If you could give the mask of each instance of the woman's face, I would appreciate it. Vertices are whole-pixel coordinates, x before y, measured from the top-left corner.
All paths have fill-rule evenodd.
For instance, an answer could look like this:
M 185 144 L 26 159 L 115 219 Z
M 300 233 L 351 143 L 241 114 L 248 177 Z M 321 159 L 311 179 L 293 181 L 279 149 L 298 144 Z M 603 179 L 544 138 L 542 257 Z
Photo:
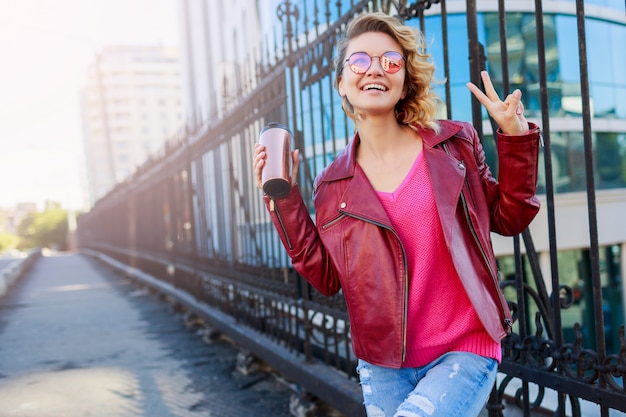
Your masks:
M 347 98 L 354 108 L 356 113 L 376 115 L 383 115 L 388 112 L 393 112 L 398 101 L 404 98 L 405 62 L 401 62 L 402 67 L 395 73 L 386 72 L 382 67 L 388 65 L 380 59 L 386 52 L 396 52 L 402 56 L 403 52 L 398 42 L 386 33 L 378 32 L 367 32 L 354 38 L 350 41 L 346 50 L 346 61 L 354 52 L 364 52 L 372 58 L 370 67 L 363 74 L 358 74 L 351 70 L 349 63 L 345 63 L 338 84 L 338 90 L 341 96 Z

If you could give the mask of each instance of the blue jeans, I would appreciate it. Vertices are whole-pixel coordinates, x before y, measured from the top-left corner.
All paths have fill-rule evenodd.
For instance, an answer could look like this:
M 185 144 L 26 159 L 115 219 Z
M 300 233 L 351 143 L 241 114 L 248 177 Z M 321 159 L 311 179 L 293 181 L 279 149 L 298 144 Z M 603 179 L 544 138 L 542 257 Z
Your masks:
M 359 359 L 357 368 L 363 393 L 367 417 L 477 417 L 487 401 L 496 378 L 498 365 L 496 360 L 464 352 L 451 352 L 443 355 L 424 367 L 395 369 L 376 366 Z

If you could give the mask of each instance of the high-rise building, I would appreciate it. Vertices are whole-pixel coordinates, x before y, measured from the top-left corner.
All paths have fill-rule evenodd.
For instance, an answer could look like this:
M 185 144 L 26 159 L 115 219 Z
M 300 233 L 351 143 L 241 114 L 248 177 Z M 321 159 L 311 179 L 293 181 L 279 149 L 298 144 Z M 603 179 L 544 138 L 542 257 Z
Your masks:
M 178 52 L 176 48 L 157 46 L 112 46 L 103 49 L 96 57 L 88 71 L 82 95 L 83 133 L 89 196 L 91 205 L 131 174 L 150 156 L 162 148 L 167 140 L 172 138 L 184 124 L 184 115 Z
M 15 235 L 20 224 L 29 214 L 37 212 L 37 204 L 29 202 L 25 203 L 17 203 L 13 208 L 5 209 L 0 209 L 0 232 L 7 232 Z

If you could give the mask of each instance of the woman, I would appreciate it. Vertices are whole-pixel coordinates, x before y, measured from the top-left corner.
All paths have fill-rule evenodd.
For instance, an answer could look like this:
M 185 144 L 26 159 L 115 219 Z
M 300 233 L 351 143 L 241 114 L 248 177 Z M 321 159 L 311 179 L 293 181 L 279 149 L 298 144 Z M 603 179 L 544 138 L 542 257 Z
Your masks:
M 348 306 L 352 340 L 368 416 L 475 416 L 480 413 L 494 383 L 501 354 L 500 341 L 511 328 L 510 312 L 499 288 L 496 263 L 491 245 L 490 231 L 512 236 L 525 230 L 540 208 L 535 196 L 539 129 L 525 120 L 518 89 L 501 102 L 486 73 L 482 74 L 486 95 L 471 83 L 468 87 L 499 125 L 497 139 L 500 167 L 499 181 L 493 178 L 475 130 L 467 123 L 434 119 L 439 102 L 431 87 L 434 70 L 419 33 L 382 12 L 360 15 L 352 21 L 337 48 L 335 85 L 342 99 L 344 111 L 354 120 L 357 132 L 344 151 L 315 179 L 314 194 L 316 221 L 312 223 L 296 183 L 287 197 L 274 200 L 264 196 L 273 221 L 296 270 L 323 294 L 331 295 L 342 289 Z M 265 148 L 256 144 L 254 162 L 257 186 L 261 187 L 261 173 L 266 159 Z M 293 154 L 295 182 L 299 157 L 297 149 Z

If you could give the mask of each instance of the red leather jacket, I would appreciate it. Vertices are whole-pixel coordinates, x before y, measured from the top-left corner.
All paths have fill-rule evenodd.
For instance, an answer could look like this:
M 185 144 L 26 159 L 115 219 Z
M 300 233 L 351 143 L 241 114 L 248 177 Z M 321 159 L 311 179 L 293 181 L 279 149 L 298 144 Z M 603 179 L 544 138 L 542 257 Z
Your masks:
M 316 178 L 314 196 L 316 220 L 314 224 L 296 186 L 286 198 L 271 201 L 265 198 L 273 221 L 296 270 L 323 294 L 332 295 L 341 289 L 347 302 L 353 347 L 356 356 L 376 365 L 399 368 L 405 359 L 408 274 L 406 257 L 402 244 L 376 194 L 362 171 L 356 169 L 355 152 L 359 142 L 358 133 L 342 153 Z M 494 179 L 486 163 L 483 149 L 476 132 L 470 124 L 443 120 L 438 134 L 431 130 L 421 130 L 423 149 L 446 242 L 464 287 L 487 332 L 497 341 L 506 335 L 511 323 L 510 312 L 500 289 L 497 268 L 490 237 L 491 231 L 504 235 L 513 235 L 523 232 L 539 210 L 539 200 L 535 198 L 540 131 L 534 124 L 529 133 L 521 136 L 496 135 L 499 160 L 499 180 Z

